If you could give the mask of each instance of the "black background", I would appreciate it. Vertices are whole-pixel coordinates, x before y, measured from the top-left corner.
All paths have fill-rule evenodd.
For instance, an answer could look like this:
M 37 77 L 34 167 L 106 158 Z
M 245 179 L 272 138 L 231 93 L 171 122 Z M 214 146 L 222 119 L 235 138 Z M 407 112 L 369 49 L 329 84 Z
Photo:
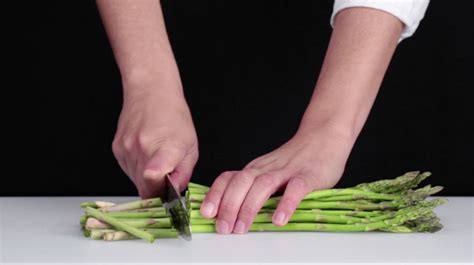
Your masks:
M 293 135 L 308 102 L 321 66 L 331 31 L 329 22 L 333 1 L 170 1 L 162 1 L 168 30 L 200 141 L 200 158 L 192 180 L 207 185 L 223 170 L 239 169 L 256 157 L 277 148 Z M 6 138 L 9 157 L 0 191 L 0 195 L 137 195 L 134 186 L 121 171 L 110 150 L 122 101 L 120 77 L 102 25 L 93 1 L 52 1 L 33 11 L 41 17 L 18 29 L 19 41 L 26 46 L 21 53 L 32 55 L 21 66 L 21 78 L 13 88 L 21 101 L 34 90 L 32 104 L 17 103 L 5 110 L 11 124 L 11 138 Z M 347 186 L 382 178 L 390 178 L 409 170 L 419 169 L 433 171 L 431 183 L 445 186 L 444 195 L 473 195 L 474 162 L 472 158 L 474 123 L 471 92 L 472 87 L 474 34 L 471 20 L 474 10 L 473 1 L 432 1 L 416 34 L 399 45 L 370 116 L 354 148 L 339 186 Z

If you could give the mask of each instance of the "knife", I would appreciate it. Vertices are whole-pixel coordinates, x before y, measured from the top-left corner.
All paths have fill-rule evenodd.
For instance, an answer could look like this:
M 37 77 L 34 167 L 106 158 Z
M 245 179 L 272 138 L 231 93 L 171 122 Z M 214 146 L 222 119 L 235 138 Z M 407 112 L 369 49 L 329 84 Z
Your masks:
M 180 194 L 179 190 L 176 186 L 171 179 L 169 174 L 166 174 L 165 181 L 166 185 L 165 190 L 165 201 L 164 205 L 168 212 L 171 216 L 173 225 L 178 232 L 181 237 L 188 241 L 192 241 L 191 230 L 187 208 L 183 199 Z

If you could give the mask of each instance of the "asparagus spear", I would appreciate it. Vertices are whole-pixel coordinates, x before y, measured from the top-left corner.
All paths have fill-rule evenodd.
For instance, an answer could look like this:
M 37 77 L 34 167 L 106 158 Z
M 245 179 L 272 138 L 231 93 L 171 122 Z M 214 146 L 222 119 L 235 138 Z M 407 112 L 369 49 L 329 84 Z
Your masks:
M 155 237 L 151 234 L 129 225 L 127 223 L 123 222 L 116 218 L 110 216 L 105 213 L 90 207 L 86 207 L 85 209 L 87 214 L 99 220 L 107 223 L 113 226 L 118 229 L 125 231 L 139 238 L 141 238 L 151 243 L 153 243 L 155 239 Z
M 84 237 L 90 237 L 90 230 L 89 230 L 84 227 L 82 227 L 81 230 L 83 233 Z
M 108 241 L 128 240 L 132 239 L 136 239 L 138 238 L 126 232 L 122 231 L 110 231 L 112 232 L 108 232 L 104 233 L 102 239 Z M 174 238 L 178 237 L 178 232 L 174 229 L 147 229 L 143 230 L 153 235 L 157 238 Z
M 385 193 L 397 193 L 405 191 L 411 189 L 415 187 L 425 179 L 432 174 L 429 172 L 424 172 L 421 175 L 419 171 L 414 171 L 412 172 L 408 172 L 403 175 L 398 177 L 394 179 L 387 179 L 376 181 L 369 183 L 362 183 L 356 186 L 356 188 L 365 190 L 369 190 L 374 192 Z
M 109 232 L 113 232 L 117 230 L 111 229 L 91 229 L 90 232 L 90 238 L 96 240 L 104 239 L 103 238 L 104 234 Z
M 356 217 L 352 217 L 343 215 L 328 215 L 313 213 L 294 213 L 288 222 L 305 222 L 309 223 L 314 222 L 342 224 L 361 223 L 364 219 Z M 256 216 L 253 222 L 256 223 L 271 223 L 273 214 L 269 213 L 260 213 L 256 215 Z M 215 219 L 195 218 L 191 218 L 191 224 L 215 224 Z
M 390 213 L 391 211 L 363 211 L 341 210 L 331 210 L 313 209 L 301 210 L 303 209 L 298 209 L 293 213 L 309 213 L 329 215 L 342 215 L 356 217 L 364 218 L 368 218 Z M 201 215 L 200 210 L 191 210 L 190 213 L 190 218 L 205 218 Z M 274 213 L 275 209 L 269 209 L 263 208 L 258 212 L 261 213 Z
M 130 226 L 137 228 L 167 228 L 171 227 L 171 222 L 170 218 L 119 218 L 118 220 L 125 223 Z M 102 229 L 113 228 L 113 225 L 111 225 L 106 222 L 101 221 L 94 218 L 89 217 L 86 222 L 86 228 L 91 229 Z
M 378 230 L 382 231 L 396 233 L 410 233 L 414 231 L 408 227 L 403 225 L 398 225 L 400 226 L 393 226 L 385 228 L 381 228 Z
M 210 188 L 204 185 L 199 184 L 191 182 L 188 183 L 188 188 L 192 188 L 202 190 L 207 190 Z
M 89 229 L 90 234 L 90 238 L 96 240 L 102 240 L 102 239 L 110 241 L 122 240 L 131 239 L 138 239 L 138 238 L 126 232 L 112 229 Z M 178 237 L 177 231 L 173 228 L 167 228 L 165 229 L 143 229 L 143 231 L 153 234 L 156 238 L 169 238 Z
M 89 202 L 84 202 L 79 205 L 83 208 L 87 207 L 98 208 L 109 207 L 115 205 L 115 203 L 103 201 L 93 201 Z
M 151 211 L 149 212 L 113 212 L 107 213 L 111 216 L 118 218 L 159 218 L 168 217 L 168 215 L 166 211 Z
M 188 186 L 188 191 L 193 194 L 206 194 L 208 192 L 209 188 L 205 189 L 201 188 L 197 188 Z
M 80 224 L 82 227 L 85 226 L 87 218 L 87 216 L 86 215 L 82 215 L 80 218 Z
M 149 208 L 144 208 L 129 210 L 125 212 L 162 212 L 166 213 L 166 209 L 163 207 L 151 207 Z
M 163 206 L 162 202 L 160 198 L 154 198 L 150 199 L 140 200 L 130 202 L 122 203 L 107 207 L 101 208 L 102 211 L 107 212 L 127 211 L 132 210 L 144 208 L 154 207 L 158 207 Z

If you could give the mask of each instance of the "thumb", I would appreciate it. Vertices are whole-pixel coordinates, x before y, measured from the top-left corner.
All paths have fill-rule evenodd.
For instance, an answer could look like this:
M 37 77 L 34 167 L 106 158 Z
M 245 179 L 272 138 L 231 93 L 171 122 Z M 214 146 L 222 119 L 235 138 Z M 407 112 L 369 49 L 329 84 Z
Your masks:
M 156 150 L 154 154 L 150 157 L 148 161 L 145 165 L 143 171 L 143 178 L 145 182 L 149 185 L 149 189 L 160 195 L 163 194 L 164 188 L 164 178 L 166 174 L 173 172 L 176 167 L 181 161 L 184 158 L 185 152 L 180 149 L 174 148 L 161 148 Z

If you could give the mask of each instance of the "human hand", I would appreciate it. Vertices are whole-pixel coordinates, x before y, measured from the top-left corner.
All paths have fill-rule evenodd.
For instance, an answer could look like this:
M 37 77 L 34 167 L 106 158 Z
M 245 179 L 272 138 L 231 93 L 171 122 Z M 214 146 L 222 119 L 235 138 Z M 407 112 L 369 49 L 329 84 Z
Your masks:
M 121 167 L 133 182 L 138 190 L 140 197 L 147 198 L 163 195 L 165 174 L 170 173 L 171 177 L 178 185 L 181 191 L 186 188 L 198 158 L 198 143 L 190 112 L 180 88 L 167 90 L 157 88 L 164 86 L 168 87 L 171 85 L 158 82 L 151 82 L 151 85 L 124 88 L 124 102 L 113 144 L 113 152 Z
M 350 137 L 340 135 L 326 127 L 320 127 L 310 134 L 301 131 L 281 147 L 252 161 L 242 171 L 230 171 L 222 173 L 214 182 L 206 196 L 201 207 L 201 213 L 204 217 L 211 218 L 217 216 L 216 229 L 218 233 L 225 234 L 232 232 L 237 233 L 243 233 L 247 232 L 256 215 L 270 196 L 281 188 L 286 188 L 274 214 L 272 220 L 275 225 L 281 226 L 286 224 L 305 195 L 314 190 L 329 188 L 334 186 L 342 175 L 349 154 L 354 142 Z

